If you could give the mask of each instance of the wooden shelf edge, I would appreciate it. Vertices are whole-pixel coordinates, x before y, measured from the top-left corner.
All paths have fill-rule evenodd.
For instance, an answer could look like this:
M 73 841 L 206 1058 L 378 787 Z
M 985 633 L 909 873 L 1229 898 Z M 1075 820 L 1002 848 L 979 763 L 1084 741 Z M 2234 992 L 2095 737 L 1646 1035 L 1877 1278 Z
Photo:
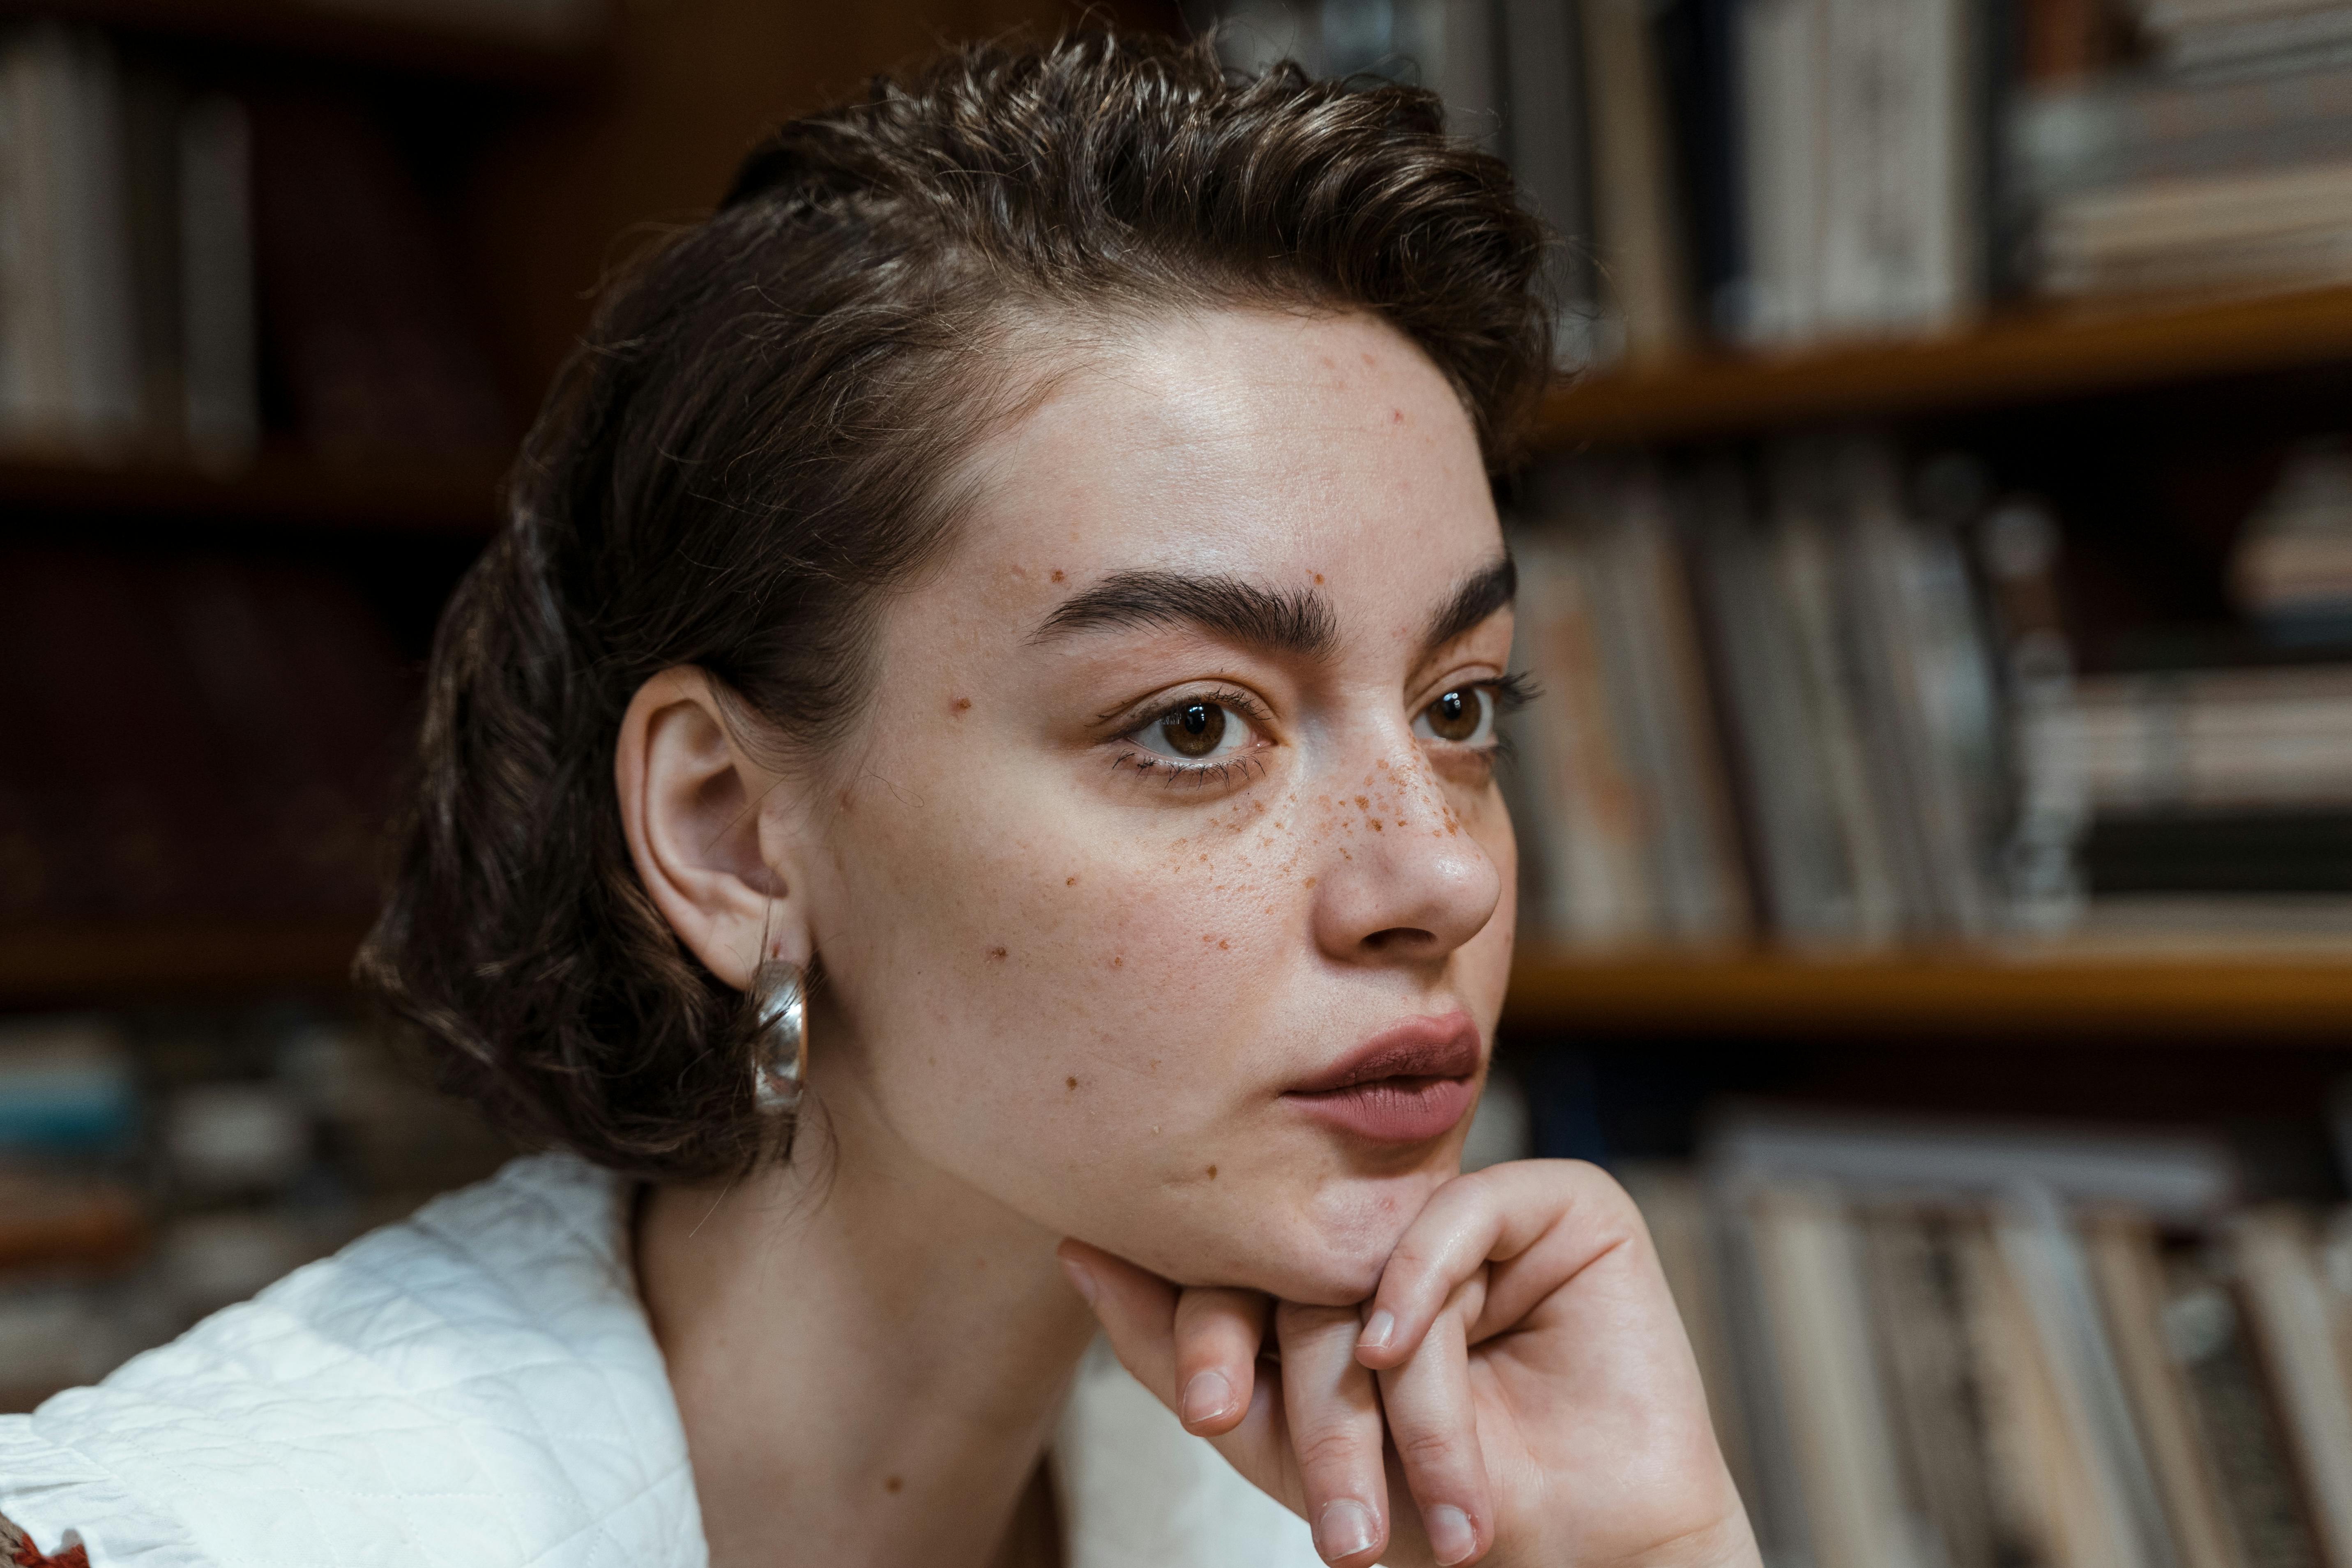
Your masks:
M 1514 1029 L 1633 1033 L 1846 1034 L 1867 1032 L 1935 1034 L 2329 1038 L 2352 1046 L 2352 959 L 2311 954 L 2210 957 L 1935 953 L 1829 960 L 1772 955 L 1589 957 L 1538 949 L 1524 952 L 1515 966 L 1504 1025 Z
M 0 1005 L 104 1005 L 119 1000 L 244 993 L 277 989 L 328 991 L 347 987 L 351 963 L 366 929 L 362 922 L 344 919 L 301 921 L 48 925 L 0 931 Z
M 2135 385 L 2352 362 L 2352 286 L 2252 299 L 2165 307 L 2042 310 L 1993 321 L 1975 330 L 1925 340 L 1858 342 L 1778 353 L 1718 354 L 1648 371 L 1606 371 L 1564 384 L 1550 393 L 1538 420 L 1535 444 L 1547 449 L 1750 434 L 1805 423 L 1924 413 L 2123 389 Z
M 22 454 L 0 455 L 0 509 L 24 516 L 46 512 L 176 520 L 193 517 L 247 524 L 321 529 L 483 534 L 498 523 L 500 469 L 489 462 L 340 462 L 289 456 L 267 456 L 236 473 L 215 474 L 189 467 L 151 462 L 109 465 Z

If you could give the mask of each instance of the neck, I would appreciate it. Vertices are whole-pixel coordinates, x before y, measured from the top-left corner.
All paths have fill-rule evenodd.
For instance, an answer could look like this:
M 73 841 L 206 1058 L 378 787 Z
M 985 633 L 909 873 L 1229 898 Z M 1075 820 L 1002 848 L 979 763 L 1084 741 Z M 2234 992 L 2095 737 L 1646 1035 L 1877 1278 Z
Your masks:
M 658 1187 L 649 1194 L 636 1223 L 639 1280 L 684 1422 L 713 1568 L 790 1559 L 844 1565 L 990 1560 L 1044 1451 L 1092 1322 L 1054 1259 L 1055 1236 L 920 1159 L 853 1089 L 805 1122 L 792 1158 L 725 1187 Z

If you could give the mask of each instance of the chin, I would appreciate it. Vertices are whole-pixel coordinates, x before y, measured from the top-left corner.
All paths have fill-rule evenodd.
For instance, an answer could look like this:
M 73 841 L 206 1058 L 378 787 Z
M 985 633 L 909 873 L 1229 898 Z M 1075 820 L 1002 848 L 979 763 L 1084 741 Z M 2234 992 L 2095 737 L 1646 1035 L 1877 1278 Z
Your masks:
M 1445 1174 L 1417 1173 L 1412 1175 L 1349 1179 L 1323 1185 L 1302 1203 L 1294 1193 L 1286 1200 L 1272 1197 L 1223 1240 L 1217 1267 L 1198 1282 L 1243 1286 L 1305 1305 L 1346 1306 L 1367 1300 L 1374 1292 L 1401 1237 Z

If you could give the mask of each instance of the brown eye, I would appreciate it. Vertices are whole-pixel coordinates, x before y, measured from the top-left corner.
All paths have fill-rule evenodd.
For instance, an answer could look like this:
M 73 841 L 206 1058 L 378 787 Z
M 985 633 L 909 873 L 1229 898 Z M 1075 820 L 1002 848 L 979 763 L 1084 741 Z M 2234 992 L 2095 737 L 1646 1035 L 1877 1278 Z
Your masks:
M 1227 725 L 1227 712 L 1219 705 L 1203 701 L 1192 701 L 1171 710 L 1159 721 L 1158 729 L 1174 754 L 1188 758 L 1201 758 L 1215 752 L 1224 736 Z
M 1429 737 L 1458 744 L 1479 744 L 1488 739 L 1491 729 L 1493 700 L 1491 693 L 1482 686 L 1448 690 L 1422 711 L 1420 728 Z

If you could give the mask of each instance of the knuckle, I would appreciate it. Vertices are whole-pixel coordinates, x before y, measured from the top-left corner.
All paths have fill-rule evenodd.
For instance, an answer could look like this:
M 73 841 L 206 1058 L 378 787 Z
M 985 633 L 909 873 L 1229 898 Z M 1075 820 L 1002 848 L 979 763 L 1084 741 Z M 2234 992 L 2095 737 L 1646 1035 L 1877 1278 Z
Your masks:
M 1353 1468 L 1373 1451 L 1362 1436 L 1345 1426 L 1336 1425 L 1318 1428 L 1312 1428 L 1294 1434 L 1293 1446 L 1302 1470 L 1315 1475 Z
M 1400 1458 L 1412 1470 L 1451 1469 L 1462 1457 L 1465 1447 L 1455 1434 L 1443 1426 L 1406 1432 L 1391 1432 Z

